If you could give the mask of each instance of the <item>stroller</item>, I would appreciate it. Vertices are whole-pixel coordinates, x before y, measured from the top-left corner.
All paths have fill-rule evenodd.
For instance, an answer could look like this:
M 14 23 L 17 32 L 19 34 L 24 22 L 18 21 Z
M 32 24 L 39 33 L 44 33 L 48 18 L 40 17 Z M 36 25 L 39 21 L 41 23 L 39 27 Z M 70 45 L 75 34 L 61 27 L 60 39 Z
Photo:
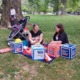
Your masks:
M 19 38 L 22 40 L 27 40 L 27 38 L 28 34 L 25 34 L 23 33 L 24 29 L 30 18 L 31 17 L 27 16 L 25 17 L 18 22 L 18 23 L 13 26 L 11 30 L 12 30 L 12 31 L 8 38 L 7 39 L 8 45 L 10 45 L 10 44 L 14 39 Z

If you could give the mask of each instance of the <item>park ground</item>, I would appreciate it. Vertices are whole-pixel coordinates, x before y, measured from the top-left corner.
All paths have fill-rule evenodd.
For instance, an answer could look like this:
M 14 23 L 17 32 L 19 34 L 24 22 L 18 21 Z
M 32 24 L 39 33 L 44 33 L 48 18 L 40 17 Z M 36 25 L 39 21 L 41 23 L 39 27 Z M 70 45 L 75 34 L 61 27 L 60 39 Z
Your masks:
M 62 58 L 61 57 L 54 60 L 51 64 L 45 63 L 38 61 L 34 61 L 24 56 L 18 54 L 14 54 L 10 53 L 9 52 L 4 54 L 0 54 L 0 80 L 80 80 L 80 16 L 56 16 L 40 15 L 30 15 L 31 19 L 30 19 L 29 23 L 33 24 L 35 23 L 39 24 L 41 30 L 43 31 L 44 37 L 45 42 L 50 42 L 52 39 L 52 37 L 54 33 L 55 29 L 55 25 L 58 23 L 62 23 L 64 25 L 66 33 L 68 34 L 69 42 L 73 44 L 76 44 L 77 45 L 77 49 L 76 58 L 75 58 L 71 60 L 66 59 Z M 8 46 L 7 45 L 6 39 L 10 33 L 11 31 L 7 29 L 0 29 L 0 48 L 4 48 Z M 31 30 L 31 27 L 30 28 Z

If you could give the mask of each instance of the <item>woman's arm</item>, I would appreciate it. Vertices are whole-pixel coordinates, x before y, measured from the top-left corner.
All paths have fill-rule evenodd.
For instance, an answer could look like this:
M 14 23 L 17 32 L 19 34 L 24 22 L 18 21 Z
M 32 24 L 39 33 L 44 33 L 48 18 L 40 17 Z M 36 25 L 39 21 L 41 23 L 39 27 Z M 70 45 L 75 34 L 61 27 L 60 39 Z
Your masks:
M 41 32 L 40 38 L 38 43 L 40 44 L 42 42 L 43 38 L 43 34 Z
M 36 42 L 32 40 L 32 36 L 30 32 L 29 34 L 29 40 L 31 44 L 35 44 Z
M 64 34 L 61 34 L 59 40 L 63 41 L 62 42 L 62 44 L 68 43 L 68 38 L 66 33 L 62 33 Z
M 66 43 L 69 43 L 68 37 L 66 33 Z

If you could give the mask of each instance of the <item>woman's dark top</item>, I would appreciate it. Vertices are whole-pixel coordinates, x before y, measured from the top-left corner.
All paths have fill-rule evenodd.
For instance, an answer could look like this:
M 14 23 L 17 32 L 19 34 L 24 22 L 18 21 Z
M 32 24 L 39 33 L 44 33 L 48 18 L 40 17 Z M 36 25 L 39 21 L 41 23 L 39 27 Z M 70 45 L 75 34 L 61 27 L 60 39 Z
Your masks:
M 40 30 L 36 33 L 35 34 L 33 30 L 30 31 L 30 32 L 32 36 L 33 37 L 37 37 L 41 35 L 42 33 L 42 31 Z
M 35 32 L 32 30 L 30 32 L 33 38 L 34 36 L 34 38 L 39 36 L 43 33 L 42 32 L 40 29 L 37 33 L 33 33 Z M 28 47 L 31 47 L 31 44 L 29 40 Z M 41 42 L 42 45 L 43 41 L 43 39 Z
M 67 35 L 65 32 L 62 32 L 60 33 L 59 36 L 58 33 L 56 32 L 53 37 L 53 39 L 54 41 L 62 41 L 62 44 L 69 43 Z M 57 35 L 58 35 L 58 36 Z

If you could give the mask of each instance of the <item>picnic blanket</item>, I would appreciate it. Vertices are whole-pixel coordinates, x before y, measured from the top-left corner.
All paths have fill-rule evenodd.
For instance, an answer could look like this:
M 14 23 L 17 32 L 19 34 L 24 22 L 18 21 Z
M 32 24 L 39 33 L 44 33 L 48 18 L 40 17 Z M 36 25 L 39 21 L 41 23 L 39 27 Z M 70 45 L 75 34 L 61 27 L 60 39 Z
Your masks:
M 42 60 L 37 60 L 39 61 L 47 63 L 51 63 L 55 58 L 56 57 L 51 57 L 50 55 L 51 60 L 49 61 L 44 60 L 46 59 Z M 24 49 L 23 52 L 24 53 L 19 53 L 27 57 L 28 58 L 32 59 L 32 57 L 29 53 L 28 55 Z

